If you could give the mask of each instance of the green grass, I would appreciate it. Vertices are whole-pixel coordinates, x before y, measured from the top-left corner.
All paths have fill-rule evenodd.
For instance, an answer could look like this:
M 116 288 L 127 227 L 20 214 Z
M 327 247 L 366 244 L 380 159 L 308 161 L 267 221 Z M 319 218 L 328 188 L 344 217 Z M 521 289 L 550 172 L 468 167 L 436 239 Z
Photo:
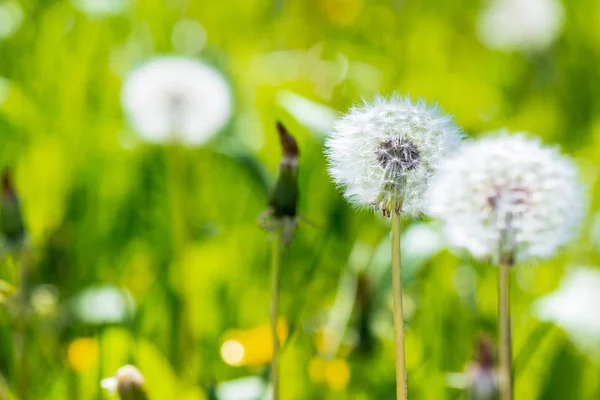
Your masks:
M 135 363 L 145 375 L 151 399 L 208 399 L 217 383 L 247 376 L 267 377 L 267 364 L 232 367 L 222 361 L 219 347 L 231 329 L 251 329 L 269 322 L 269 240 L 255 221 L 265 208 L 280 156 L 275 120 L 283 120 L 301 148 L 299 212 L 317 225 L 301 224 L 291 248 L 282 255 L 280 314 L 287 318 L 290 334 L 280 359 L 282 399 L 390 399 L 395 394 L 388 224 L 366 211 L 353 210 L 330 181 L 322 153 L 323 132 L 294 106 L 283 104 L 282 95 L 287 90 L 338 111 L 374 94 L 397 91 L 439 102 L 471 136 L 499 127 L 536 132 L 548 143 L 559 144 L 576 159 L 589 192 L 591 213 L 598 211 L 597 176 L 600 165 L 600 68 L 600 41 L 597 34 L 599 4 L 591 0 L 567 1 L 563 35 L 542 54 L 501 53 L 486 49 L 475 36 L 475 19 L 480 2 L 323 0 L 136 1 L 122 16 L 88 17 L 64 0 L 20 0 L 24 20 L 15 35 L 0 40 L 0 164 L 13 167 L 33 247 L 28 340 L 28 389 L 31 399 L 100 399 L 106 396 L 99 388 L 99 379 L 112 375 L 122 364 Z M 476 262 L 463 255 L 442 250 L 424 259 L 403 260 L 409 396 L 416 400 L 462 399 L 460 390 L 447 386 L 447 373 L 460 372 L 472 357 L 474 343 L 481 332 L 496 338 L 496 269 Z M 198 149 L 150 146 L 139 141 L 122 116 L 119 89 L 127 71 L 156 54 L 180 54 L 172 42 L 172 29 L 183 17 L 198 21 L 206 32 L 206 46 L 193 55 L 221 69 L 234 89 L 235 108 L 231 123 L 208 145 Z M 579 239 L 553 260 L 515 270 L 512 295 L 516 398 L 537 400 L 600 399 L 599 364 L 574 346 L 560 329 L 535 320 L 530 307 L 536 298 L 556 288 L 565 270 L 574 265 L 600 265 L 600 256 L 589 217 Z M 352 377 L 342 390 L 309 367 L 319 353 L 324 320 L 338 293 L 338 284 L 350 264 L 365 270 L 369 308 L 354 307 L 337 356 L 347 362 Z M 79 319 L 73 309 L 76 297 L 87 288 L 106 284 L 128 290 L 137 307 L 133 316 L 120 323 L 93 325 Z M 16 394 L 17 372 L 9 299 L 0 313 L 0 387 Z M 57 296 L 57 304 L 42 312 L 32 299 L 41 288 Z M 6 257 L 0 269 L 0 278 L 16 285 L 16 264 Z M 269 339 L 260 333 L 251 340 L 258 345 Z

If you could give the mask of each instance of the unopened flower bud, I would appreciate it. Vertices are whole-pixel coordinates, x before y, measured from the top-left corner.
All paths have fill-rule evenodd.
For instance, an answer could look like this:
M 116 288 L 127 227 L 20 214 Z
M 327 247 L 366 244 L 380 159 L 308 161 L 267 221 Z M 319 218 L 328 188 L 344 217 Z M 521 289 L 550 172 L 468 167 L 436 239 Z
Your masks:
M 144 377 L 137 368 L 132 365 L 125 365 L 117 370 L 115 376 L 101 380 L 101 386 L 109 391 L 118 393 L 121 400 L 148 400 L 148 395 L 147 395 L 144 383 Z
M 496 371 L 494 367 L 494 353 L 492 344 L 486 337 L 481 337 L 478 344 L 477 354 L 475 360 L 468 365 L 466 369 L 468 400 L 497 400 L 499 395 L 498 386 L 498 379 Z
M 9 170 L 5 170 L 2 176 L 2 193 L 0 205 L 0 227 L 3 237 L 9 244 L 16 245 L 20 244 L 24 238 L 26 232 L 20 208 L 20 202 L 17 194 L 14 188 Z
M 259 223 L 264 229 L 269 230 L 276 228 L 281 230 L 284 243 L 289 244 L 297 223 L 297 206 L 299 194 L 298 187 L 298 162 L 299 150 L 295 140 L 281 123 L 277 123 L 277 127 L 279 135 L 283 155 L 280 164 L 279 174 L 274 188 L 270 196 L 268 204 L 269 208 L 260 216 Z

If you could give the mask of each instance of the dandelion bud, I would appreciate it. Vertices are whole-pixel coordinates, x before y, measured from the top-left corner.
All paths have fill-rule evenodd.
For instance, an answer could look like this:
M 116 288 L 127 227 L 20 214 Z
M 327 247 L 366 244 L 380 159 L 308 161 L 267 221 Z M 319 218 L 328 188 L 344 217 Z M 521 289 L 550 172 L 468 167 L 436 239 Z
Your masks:
M 528 139 L 522 134 L 509 136 L 503 131 L 501 134 L 465 144 L 454 156 L 442 162 L 428 194 L 429 212 L 444 222 L 448 240 L 455 246 L 465 248 L 476 257 L 488 259 L 495 263 L 505 263 L 509 265 L 532 258 L 549 258 L 558 247 L 572 238 L 584 214 L 583 189 L 579 182 L 577 170 L 570 159 L 562 155 L 555 149 L 542 146 L 538 140 Z
M 295 217 L 298 197 L 297 178 L 298 171 L 297 168 L 299 151 L 295 140 L 288 132 L 282 124 L 277 124 L 283 155 L 280 165 L 280 172 L 276 184 L 269 201 L 269 206 L 273 207 L 276 216 L 282 216 Z
M 450 116 L 444 114 L 436 107 L 431 107 L 420 101 L 414 105 L 409 98 L 394 96 L 390 98 L 377 97 L 372 104 L 367 103 L 353 108 L 336 123 L 326 142 L 326 151 L 329 161 L 329 172 L 335 182 L 344 188 L 345 197 L 354 204 L 372 207 L 376 210 L 382 210 L 383 216 L 390 216 L 392 212 L 401 213 L 418 214 L 423 211 L 423 197 L 438 162 L 458 145 L 462 137 L 462 133 Z
M 476 359 L 468 365 L 466 371 L 468 400 L 494 400 L 498 399 L 499 392 L 497 375 L 494 366 L 494 350 L 491 342 L 486 338 L 480 338 L 478 345 L 478 349 Z
M 10 244 L 18 244 L 24 239 L 26 232 L 20 208 L 20 201 L 14 188 L 9 170 L 5 170 L 2 177 L 2 194 L 0 208 L 0 222 L 1 230 L 5 240 Z
M 132 365 L 125 365 L 117 370 L 115 376 L 101 380 L 101 386 L 109 391 L 118 393 L 121 400 L 148 400 L 148 397 L 145 388 L 143 376 L 137 368 Z
M 299 195 L 298 186 L 298 162 L 299 150 L 295 140 L 281 123 L 277 123 L 277 127 L 280 139 L 283 156 L 280 162 L 280 171 L 274 188 L 269 199 L 269 208 L 261 215 L 260 222 L 263 227 L 268 230 L 272 229 L 278 223 L 282 230 L 282 235 L 284 243 L 290 243 L 294 231 L 297 223 L 297 204 Z

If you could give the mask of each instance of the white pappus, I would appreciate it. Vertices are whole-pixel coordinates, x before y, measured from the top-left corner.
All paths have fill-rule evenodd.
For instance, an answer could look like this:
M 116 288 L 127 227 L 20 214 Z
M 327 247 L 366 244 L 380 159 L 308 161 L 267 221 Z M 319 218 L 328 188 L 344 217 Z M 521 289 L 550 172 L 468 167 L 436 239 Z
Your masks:
M 543 146 L 538 139 L 530 139 L 524 133 L 509 135 L 505 130 L 476 141 L 466 142 L 454 156 L 442 162 L 428 193 L 428 212 L 443 221 L 448 240 L 452 245 L 466 249 L 476 257 L 489 259 L 494 262 L 507 262 L 511 264 L 533 258 L 546 258 L 551 256 L 559 246 L 572 239 L 584 213 L 584 201 L 583 188 L 579 181 L 578 172 L 572 161 L 554 148 Z
M 206 142 L 226 124 L 231 114 L 231 90 L 224 78 L 217 70 L 197 60 L 191 58 L 170 56 L 153 59 L 132 71 L 125 80 L 121 98 L 124 111 L 134 129 L 143 139 L 154 143 L 177 142 L 192 146 L 200 145 Z
M 394 95 L 389 98 L 379 96 L 372 102 L 353 107 L 348 113 L 335 122 L 333 131 L 329 135 L 325 143 L 329 166 L 329 172 L 335 182 L 344 189 L 344 196 L 354 204 L 382 210 L 383 215 L 390 216 L 392 212 L 412 214 L 420 214 L 423 210 L 423 196 L 428 186 L 428 182 L 440 160 L 458 146 L 463 136 L 462 131 L 450 116 L 443 113 L 435 106 L 430 106 L 422 101 L 414 103 L 407 97 Z

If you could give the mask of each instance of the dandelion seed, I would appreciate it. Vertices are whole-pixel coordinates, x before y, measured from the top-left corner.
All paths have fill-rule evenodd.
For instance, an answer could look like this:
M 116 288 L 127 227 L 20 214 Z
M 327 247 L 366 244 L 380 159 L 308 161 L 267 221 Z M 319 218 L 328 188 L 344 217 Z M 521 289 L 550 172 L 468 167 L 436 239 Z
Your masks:
M 553 42 L 560 33 L 562 28 L 564 9 L 559 0 L 492 0 L 481 12 L 478 19 L 478 34 L 481 41 L 489 48 L 506 51 L 514 50 L 529 51 L 536 51 L 545 49 Z
M 122 103 L 125 113 L 133 127 L 143 139 L 154 143 L 177 142 L 193 146 L 203 144 L 218 132 L 229 120 L 231 112 L 231 90 L 222 75 L 214 69 L 197 60 L 181 57 L 162 57 L 150 61 L 130 73 L 125 82 L 122 91 Z
M 509 135 L 504 131 L 487 138 L 464 144 L 461 150 L 452 157 L 441 163 L 439 172 L 433 180 L 428 196 L 429 212 L 443 221 L 447 237 L 452 245 L 466 249 L 476 257 L 490 259 L 495 263 L 501 263 L 503 258 L 512 264 L 534 258 L 546 258 L 551 256 L 559 246 L 572 239 L 584 213 L 583 189 L 579 182 L 577 170 L 571 160 L 552 148 L 544 147 L 538 140 L 526 138 L 524 134 Z
M 417 214 L 423 211 L 422 199 L 437 163 L 460 143 L 462 133 L 450 116 L 444 114 L 436 107 L 428 106 L 424 102 L 412 103 L 409 98 L 394 95 L 390 98 L 377 97 L 373 103 L 367 103 L 353 108 L 342 118 L 334 124 L 334 130 L 329 136 L 326 142 L 326 151 L 329 161 L 329 171 L 334 181 L 345 189 L 344 194 L 349 201 L 359 206 L 370 206 L 388 216 L 393 212 L 400 213 Z

